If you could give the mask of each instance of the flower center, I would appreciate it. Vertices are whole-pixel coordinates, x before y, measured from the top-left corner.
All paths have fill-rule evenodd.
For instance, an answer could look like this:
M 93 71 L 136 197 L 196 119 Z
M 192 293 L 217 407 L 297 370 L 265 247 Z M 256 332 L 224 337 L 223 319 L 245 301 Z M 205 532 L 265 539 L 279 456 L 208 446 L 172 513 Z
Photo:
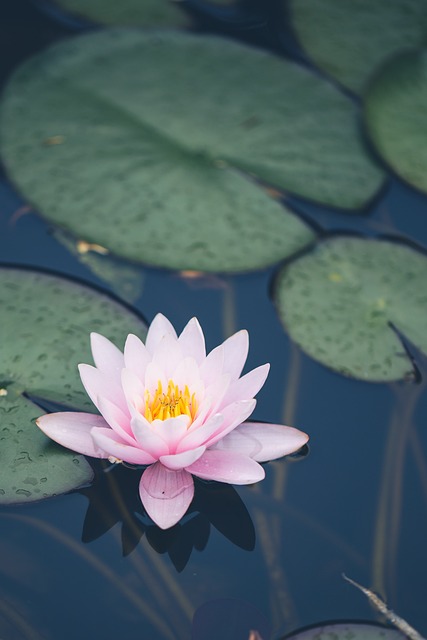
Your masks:
M 160 379 L 157 388 L 153 395 L 147 390 L 145 393 L 145 409 L 144 414 L 146 419 L 151 422 L 157 419 L 164 420 L 182 415 L 188 415 L 193 421 L 197 410 L 197 402 L 195 397 L 195 393 L 191 394 L 186 384 L 183 391 L 171 380 L 169 380 L 167 388 L 164 392 Z

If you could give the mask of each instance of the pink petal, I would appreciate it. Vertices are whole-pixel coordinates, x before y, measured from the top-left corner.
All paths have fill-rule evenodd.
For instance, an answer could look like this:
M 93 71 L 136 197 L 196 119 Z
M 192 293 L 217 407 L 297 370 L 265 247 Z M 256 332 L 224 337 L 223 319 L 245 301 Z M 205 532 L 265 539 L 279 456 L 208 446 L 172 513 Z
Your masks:
M 223 342 L 222 346 L 224 350 L 224 358 L 223 373 L 230 373 L 232 379 L 237 379 L 240 375 L 247 358 L 249 345 L 248 331 L 242 330 L 233 335 Z
M 200 367 L 200 375 L 206 386 L 213 384 L 222 373 L 224 364 L 224 350 L 223 345 L 219 345 L 208 354 Z
M 117 406 L 123 411 L 127 413 L 127 406 L 121 385 L 116 382 L 114 378 L 110 376 L 90 365 L 80 363 L 79 368 L 80 376 L 87 393 L 94 404 L 98 409 L 98 396 L 107 397 Z
M 208 418 L 211 413 L 212 401 L 212 397 L 203 397 L 197 410 L 195 419 L 189 426 L 188 430 L 189 432 L 200 427 Z
M 135 440 L 130 425 L 130 416 L 121 411 L 118 407 L 105 398 L 101 396 L 98 399 L 99 410 L 110 427 L 124 440 L 131 444 L 135 444 Z
M 121 384 L 127 407 L 130 412 L 132 408 L 137 408 L 138 411 L 142 411 L 145 405 L 144 394 L 145 389 L 143 383 L 135 373 L 129 369 L 126 368 L 122 370 L 121 379 Z
M 147 366 L 145 374 L 145 378 L 144 383 L 146 391 L 147 389 L 152 395 L 158 387 L 158 382 L 160 381 L 164 390 L 166 389 L 169 381 L 164 370 L 158 364 L 154 362 L 150 362 Z
M 190 465 L 200 458 L 206 449 L 203 445 L 198 448 L 180 453 L 171 455 L 161 456 L 158 460 L 166 467 L 173 470 L 179 470 L 184 468 Z
M 142 341 L 136 336 L 132 334 L 129 334 L 126 341 L 124 351 L 124 366 L 135 374 L 139 379 L 144 380 L 146 367 L 151 360 L 151 357 Z
M 234 451 L 246 455 L 259 462 L 263 462 L 276 459 L 294 452 L 298 450 L 305 445 L 309 438 L 308 435 L 297 429 L 283 425 L 246 422 L 237 427 L 229 434 L 214 445 L 213 449 L 220 450 Z
M 223 418 L 223 422 L 215 434 L 210 437 L 205 443 L 209 448 L 219 440 L 224 437 L 248 418 L 254 410 L 256 403 L 254 399 L 250 400 L 246 400 L 237 402 L 224 408 L 221 412 Z
M 103 336 L 97 333 L 91 333 L 91 349 L 95 364 L 98 369 L 109 376 L 113 377 L 115 381 L 119 381 L 121 370 L 124 366 L 124 357 L 120 349 L 109 340 Z
M 203 332 L 197 318 L 192 318 L 187 324 L 178 339 L 178 340 L 183 352 L 188 356 L 193 357 L 199 365 L 204 361 L 206 356 L 205 341 Z
M 174 370 L 183 359 L 184 355 L 180 345 L 174 337 L 168 334 L 167 333 L 158 344 L 156 349 L 152 357 L 152 364 L 158 366 L 168 380 L 173 377 L 172 375 Z
M 177 336 L 175 330 L 172 325 L 166 317 L 159 313 L 156 315 L 149 328 L 145 344 L 147 351 L 153 355 L 158 345 L 164 336 L 169 334 L 177 339 Z
M 262 480 L 265 476 L 264 469 L 256 462 L 252 459 L 241 454 L 230 451 L 207 450 L 196 462 L 186 468 L 186 470 L 194 475 L 204 479 L 218 481 L 233 484 L 250 484 Z
M 176 452 L 177 444 L 180 442 L 187 432 L 187 430 L 190 420 L 189 416 L 185 415 L 178 416 L 163 420 L 155 420 L 151 423 L 151 427 L 154 432 L 161 437 L 168 447 L 168 453 L 173 454 Z
M 74 412 L 63 412 L 44 415 L 37 419 L 36 423 L 43 432 L 54 441 L 72 450 L 82 454 L 98 458 L 107 458 L 109 454 L 96 445 L 91 435 L 92 428 L 109 427 L 102 416 L 94 414 Z
M 191 428 L 198 426 L 203 418 L 203 414 L 208 417 L 218 412 L 220 407 L 225 405 L 224 397 L 228 394 L 228 390 L 230 386 L 230 374 L 221 374 L 214 383 L 209 386 L 205 391 L 205 396 L 202 401 Z M 209 404 L 209 408 L 206 414 L 203 410 L 206 402 Z
M 139 447 L 151 455 L 156 461 L 161 455 L 166 455 L 170 453 L 168 445 L 155 430 L 152 424 L 148 423 L 143 417 L 138 416 L 134 416 L 131 421 L 131 427 Z
M 217 433 L 224 420 L 222 414 L 217 414 L 210 417 L 204 424 L 193 430 L 189 430 L 186 435 L 178 444 L 176 451 L 178 453 L 193 449 L 205 444 L 211 436 Z
M 199 392 L 201 382 L 199 368 L 194 358 L 190 357 L 186 357 L 180 361 L 172 373 L 172 378 L 174 383 L 183 390 L 187 384 L 191 392 Z
M 187 510 L 194 496 L 194 484 L 191 475 L 184 470 L 174 471 L 167 469 L 160 463 L 156 463 L 145 470 L 142 476 L 139 487 L 141 500 L 148 514 L 152 519 L 160 528 L 165 529 L 171 527 L 178 522 Z
M 225 406 L 236 401 L 250 399 L 254 397 L 262 387 L 268 375 L 270 364 L 264 364 L 252 370 L 248 373 L 240 378 L 231 385 L 220 406 Z
M 113 457 L 127 462 L 133 464 L 152 464 L 155 460 L 151 455 L 135 446 L 132 446 L 123 441 L 112 429 L 99 428 L 95 428 L 90 432 L 95 443 L 104 451 L 108 453 L 108 457 Z

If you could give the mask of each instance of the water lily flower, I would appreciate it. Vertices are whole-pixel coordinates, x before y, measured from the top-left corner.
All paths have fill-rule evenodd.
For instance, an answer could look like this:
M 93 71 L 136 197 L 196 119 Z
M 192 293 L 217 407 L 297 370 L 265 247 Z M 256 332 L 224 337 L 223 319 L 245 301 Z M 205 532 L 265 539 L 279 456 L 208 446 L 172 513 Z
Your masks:
M 79 364 L 81 380 L 89 396 L 101 415 L 76 412 L 65 412 L 43 415 L 36 422 L 45 434 L 61 445 L 85 455 L 145 466 L 139 485 L 140 497 L 147 513 L 158 526 L 165 530 L 177 523 L 189 507 L 194 495 L 193 476 L 234 484 L 251 484 L 263 479 L 266 473 L 259 463 L 278 458 L 302 448 L 309 437 L 297 429 L 281 425 L 245 422 L 253 411 L 256 403 L 254 397 L 264 383 L 270 366 L 265 364 L 241 376 L 248 352 L 248 333 L 242 329 L 206 355 L 203 332 L 196 318 L 191 319 L 178 337 L 171 323 L 159 313 L 150 325 L 145 344 L 135 335 L 128 335 L 123 353 L 109 340 L 96 333 L 91 334 L 91 345 L 95 366 Z

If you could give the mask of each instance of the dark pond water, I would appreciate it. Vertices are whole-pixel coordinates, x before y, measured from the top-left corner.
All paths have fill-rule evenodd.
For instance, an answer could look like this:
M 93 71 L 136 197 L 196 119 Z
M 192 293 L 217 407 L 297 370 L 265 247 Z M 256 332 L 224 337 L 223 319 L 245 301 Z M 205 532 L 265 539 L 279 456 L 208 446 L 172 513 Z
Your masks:
M 138 501 L 136 472 L 121 467 L 105 473 L 105 466 L 98 462 L 93 486 L 29 506 L 5 507 L 0 510 L 0 637 L 5 640 L 25 639 L 162 638 L 189 639 L 194 612 L 207 602 L 223 599 L 231 612 L 233 602 L 242 601 L 256 610 L 249 626 L 265 632 L 267 621 L 274 639 L 301 627 L 327 620 L 380 620 L 364 597 L 342 579 L 342 572 L 379 592 L 396 612 L 425 634 L 427 630 L 426 605 L 427 581 L 427 478 L 426 449 L 427 399 L 424 379 L 417 384 L 404 381 L 392 384 L 361 382 L 341 376 L 306 356 L 288 337 L 278 319 L 271 296 L 276 268 L 237 276 L 210 275 L 192 278 L 173 272 L 135 267 L 141 289 L 132 305 L 149 321 L 160 311 L 180 330 L 193 315 L 199 317 L 210 349 L 239 328 L 247 328 L 251 337 L 248 369 L 270 361 L 271 373 L 259 396 L 254 419 L 295 425 L 311 436 L 308 456 L 267 463 L 265 480 L 256 486 L 235 488 L 199 484 L 193 509 L 172 532 L 161 532 L 145 517 Z M 4 263 L 47 268 L 108 290 L 108 285 L 58 241 L 50 226 L 34 213 L 24 211 L 25 202 L 2 173 L 0 177 L 0 260 Z M 373 206 L 365 212 L 350 215 L 289 197 L 288 202 L 306 218 L 326 231 L 345 230 L 396 235 L 427 246 L 427 198 L 392 177 Z M 2 83 L 23 60 L 53 41 L 76 32 L 71 24 L 58 20 L 26 0 L 5 0 L 0 7 L 0 79 Z M 282 37 L 258 21 L 241 29 L 210 22 L 211 29 L 278 49 Z M 224 612 L 217 611 L 218 636 L 209 617 L 200 638 L 223 637 Z M 427 374 L 426 360 L 416 354 L 422 375 Z M 236 640 L 247 638 L 247 632 L 235 633 Z

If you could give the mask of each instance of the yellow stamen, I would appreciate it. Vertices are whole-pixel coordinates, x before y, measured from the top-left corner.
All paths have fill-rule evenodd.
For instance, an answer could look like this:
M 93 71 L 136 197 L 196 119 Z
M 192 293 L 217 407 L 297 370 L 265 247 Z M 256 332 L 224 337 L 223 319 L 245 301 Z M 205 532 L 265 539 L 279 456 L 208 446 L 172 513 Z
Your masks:
M 186 415 L 192 420 L 194 420 L 198 406 L 196 399 L 195 393 L 191 394 L 187 384 L 183 391 L 171 380 L 169 380 L 167 388 L 164 392 L 160 379 L 153 395 L 148 391 L 146 391 L 144 401 L 144 414 L 146 419 L 150 422 L 157 419 L 161 420 L 165 420 L 171 417 L 177 417 L 181 415 Z

